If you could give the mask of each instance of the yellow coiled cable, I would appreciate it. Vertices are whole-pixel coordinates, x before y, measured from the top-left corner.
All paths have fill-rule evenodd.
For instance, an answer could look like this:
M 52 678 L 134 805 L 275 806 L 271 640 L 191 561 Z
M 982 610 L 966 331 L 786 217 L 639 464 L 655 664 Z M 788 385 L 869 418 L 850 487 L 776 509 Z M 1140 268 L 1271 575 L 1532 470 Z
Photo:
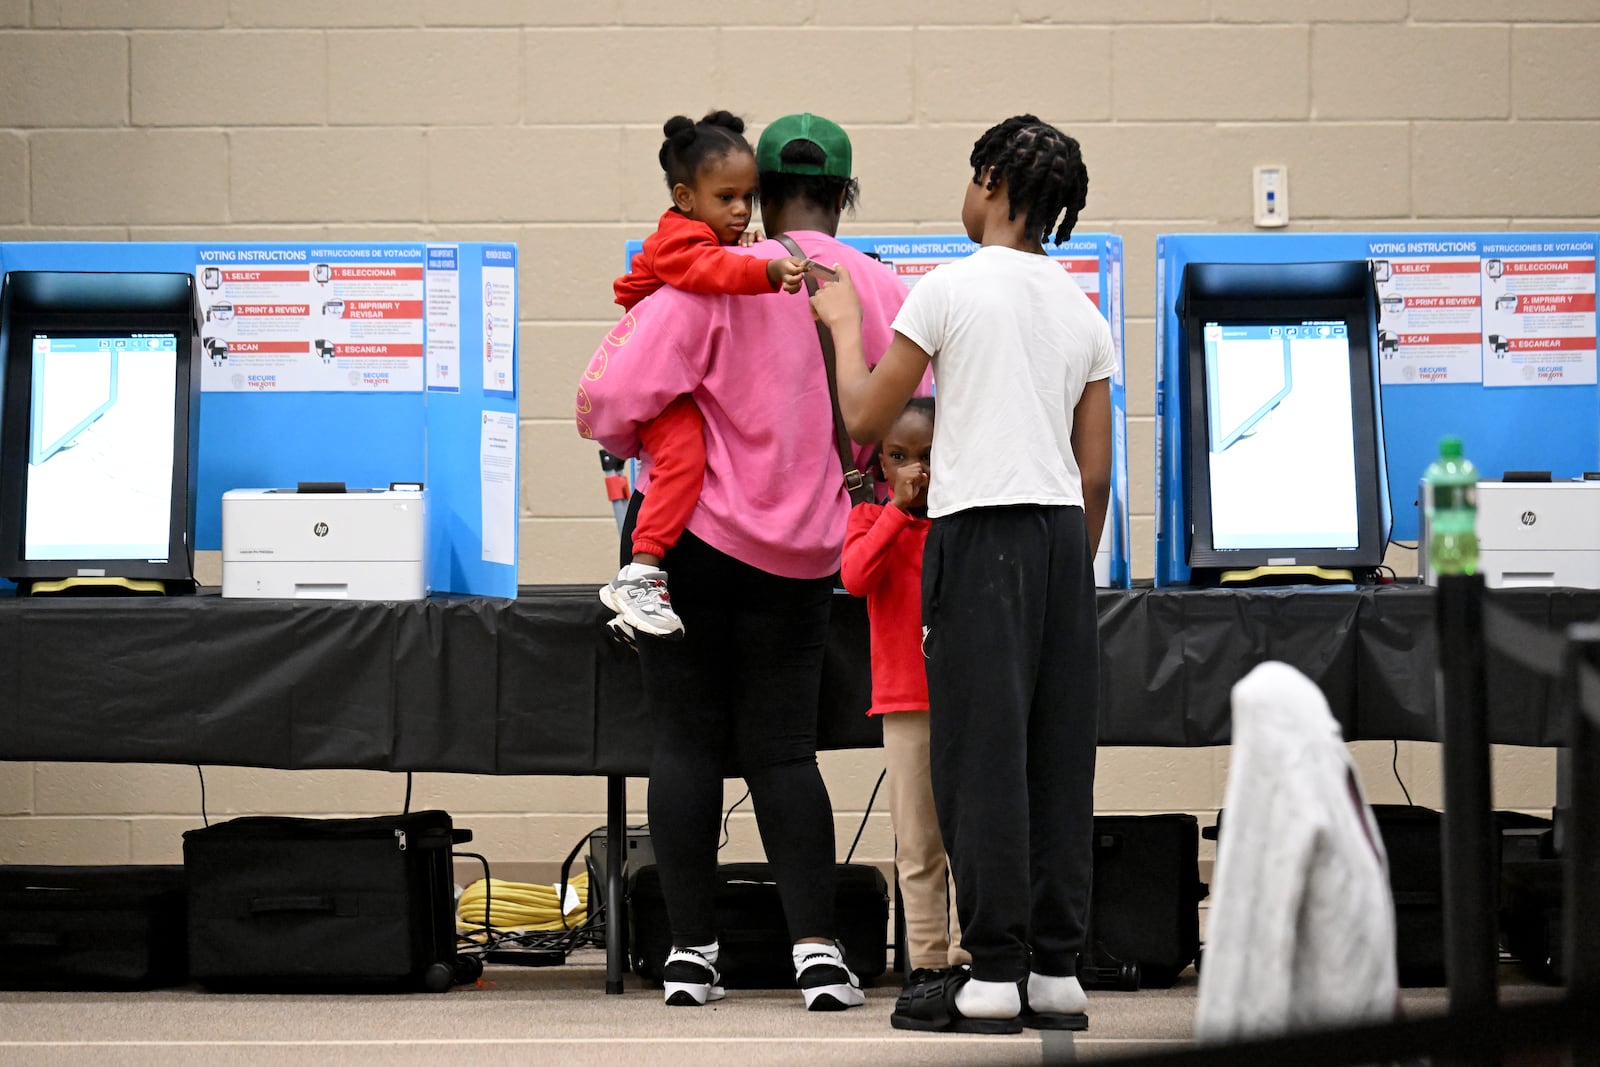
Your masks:
M 588 919 L 588 873 L 572 876 L 567 885 L 578 895 L 579 907 L 563 915 L 557 886 L 510 882 L 498 879 L 480 879 L 465 887 L 458 901 L 457 916 L 464 928 L 481 928 L 486 924 L 493 928 L 544 931 L 577 928 Z

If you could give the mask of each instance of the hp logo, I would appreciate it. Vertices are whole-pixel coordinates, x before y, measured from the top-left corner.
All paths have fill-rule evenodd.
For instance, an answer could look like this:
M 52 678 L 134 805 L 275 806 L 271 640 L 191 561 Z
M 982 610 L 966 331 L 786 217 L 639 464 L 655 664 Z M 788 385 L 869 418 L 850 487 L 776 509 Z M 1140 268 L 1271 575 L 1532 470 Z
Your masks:
M 317 522 L 313 528 L 314 536 L 321 537 L 325 537 L 329 531 L 329 526 L 324 522 Z
M 1535 512 L 1529 510 L 1523 512 L 1520 517 L 1521 524 L 1525 526 L 1533 526 L 1537 521 L 1537 516 Z

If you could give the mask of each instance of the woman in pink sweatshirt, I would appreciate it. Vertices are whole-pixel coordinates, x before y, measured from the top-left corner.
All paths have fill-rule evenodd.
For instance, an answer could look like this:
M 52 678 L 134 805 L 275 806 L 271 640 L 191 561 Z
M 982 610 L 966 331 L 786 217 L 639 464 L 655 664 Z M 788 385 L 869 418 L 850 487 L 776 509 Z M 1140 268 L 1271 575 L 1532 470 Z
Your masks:
M 850 508 L 832 432 L 832 406 L 811 308 L 803 294 L 750 297 L 689 293 L 666 287 L 645 298 L 608 333 L 583 376 L 577 399 L 578 430 L 618 456 L 641 455 L 640 489 L 648 496 L 650 456 L 642 454 L 637 430 L 681 396 L 690 395 L 705 418 L 706 467 L 703 487 L 682 539 L 662 559 L 673 576 L 673 603 L 685 626 L 685 639 L 673 643 L 641 634 L 638 643 L 645 693 L 656 729 L 649 785 L 648 816 L 675 946 L 662 971 L 668 1005 L 698 1005 L 721 997 L 713 907 L 724 773 L 745 777 L 795 946 L 797 981 L 811 1010 L 838 1010 L 864 1003 L 863 996 L 834 940 L 835 849 L 831 805 L 815 759 L 817 707 L 833 587 Z M 849 140 L 837 125 L 813 115 L 790 115 L 769 124 L 756 149 L 765 230 L 790 235 L 813 261 L 847 264 L 861 292 L 869 351 L 883 351 L 906 290 L 891 270 L 834 239 L 839 219 L 856 197 Z M 769 241 L 750 247 L 747 253 L 768 260 L 785 255 L 782 245 Z

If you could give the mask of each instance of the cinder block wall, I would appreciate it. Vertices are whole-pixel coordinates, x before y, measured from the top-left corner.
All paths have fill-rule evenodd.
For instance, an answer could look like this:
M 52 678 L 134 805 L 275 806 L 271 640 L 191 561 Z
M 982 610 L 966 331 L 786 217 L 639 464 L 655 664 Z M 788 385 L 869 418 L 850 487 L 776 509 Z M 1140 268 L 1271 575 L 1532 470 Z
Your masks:
M 575 379 L 614 315 L 609 289 L 626 238 L 644 236 L 665 203 L 654 160 L 664 118 L 724 106 L 759 127 L 786 111 L 816 110 L 852 132 L 863 197 L 852 231 L 954 231 L 968 147 L 988 123 L 1029 109 L 1079 136 L 1092 177 L 1082 228 L 1126 239 L 1131 486 L 1136 575 L 1152 571 L 1154 241 L 1158 232 L 1248 230 L 1252 165 L 1288 164 L 1293 230 L 1600 228 L 1600 4 L 1593 0 L 873 0 L 677 0 L 0 0 L 0 240 L 512 239 L 521 247 L 522 461 L 521 582 L 600 582 L 611 572 L 615 535 L 592 446 L 576 437 L 569 414 Z M 0 862 L 175 862 L 182 830 L 198 824 L 201 792 L 194 767 L 0 763 Z M 604 817 L 600 780 L 418 775 L 413 803 L 449 808 L 497 863 L 548 866 Z M 206 769 L 208 812 L 364 813 L 399 809 L 403 778 L 374 773 Z M 1227 750 L 1104 749 L 1098 803 L 1106 811 L 1214 811 L 1222 800 Z M 1433 745 L 1356 744 L 1373 799 L 1402 800 L 1391 761 L 1418 802 L 1439 801 L 1438 757 Z M 882 765 L 876 752 L 824 754 L 844 854 Z M 1540 750 L 1497 753 L 1497 803 L 1536 811 L 1553 803 L 1553 757 Z M 859 842 L 857 859 L 888 860 L 891 838 L 880 806 Z M 730 858 L 759 854 L 747 806 L 731 819 Z M 630 802 L 642 822 L 643 783 L 631 783 Z

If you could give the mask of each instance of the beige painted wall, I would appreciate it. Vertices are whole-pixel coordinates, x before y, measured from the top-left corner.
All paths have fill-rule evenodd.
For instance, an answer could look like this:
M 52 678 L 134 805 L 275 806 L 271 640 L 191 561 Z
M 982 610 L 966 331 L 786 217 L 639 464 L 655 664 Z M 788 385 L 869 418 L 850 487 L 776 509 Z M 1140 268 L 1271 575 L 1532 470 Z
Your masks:
M 1135 575 L 1152 572 L 1154 239 L 1159 232 L 1247 230 L 1252 165 L 1287 163 L 1294 230 L 1598 228 L 1600 212 L 1600 0 L 788 0 L 524 0 L 0 0 L 0 240 L 515 240 L 521 249 L 523 502 L 519 575 L 522 583 L 599 582 L 611 573 L 615 536 L 592 445 L 577 438 L 569 414 L 575 379 L 613 316 L 609 290 L 625 238 L 644 236 L 664 203 L 654 159 L 663 119 L 726 106 L 759 127 L 785 111 L 810 109 L 840 120 L 852 133 L 864 197 L 850 232 L 953 231 L 970 141 L 991 121 L 1034 110 L 1080 138 L 1093 181 L 1080 229 L 1122 234 L 1128 263 L 1128 370 Z M 0 862 L 173 862 L 201 801 L 194 767 L 0 763 Z M 418 775 L 414 803 L 449 808 L 495 862 L 549 864 L 602 819 L 605 792 L 599 780 Z M 260 812 L 359 813 L 398 809 L 404 780 L 372 772 L 287 772 L 210 768 L 205 776 L 211 817 Z M 1221 801 L 1227 750 L 1104 749 L 1096 789 L 1102 811 L 1214 811 Z M 1373 800 L 1400 801 L 1392 757 L 1417 801 L 1438 803 L 1440 774 L 1434 745 L 1356 744 Z M 882 764 L 875 751 L 824 755 L 844 852 Z M 1496 757 L 1497 804 L 1537 810 L 1553 802 L 1551 754 L 1503 749 Z M 892 848 L 881 807 L 863 837 L 856 858 L 885 860 Z M 733 820 L 729 856 L 759 852 L 746 807 Z

